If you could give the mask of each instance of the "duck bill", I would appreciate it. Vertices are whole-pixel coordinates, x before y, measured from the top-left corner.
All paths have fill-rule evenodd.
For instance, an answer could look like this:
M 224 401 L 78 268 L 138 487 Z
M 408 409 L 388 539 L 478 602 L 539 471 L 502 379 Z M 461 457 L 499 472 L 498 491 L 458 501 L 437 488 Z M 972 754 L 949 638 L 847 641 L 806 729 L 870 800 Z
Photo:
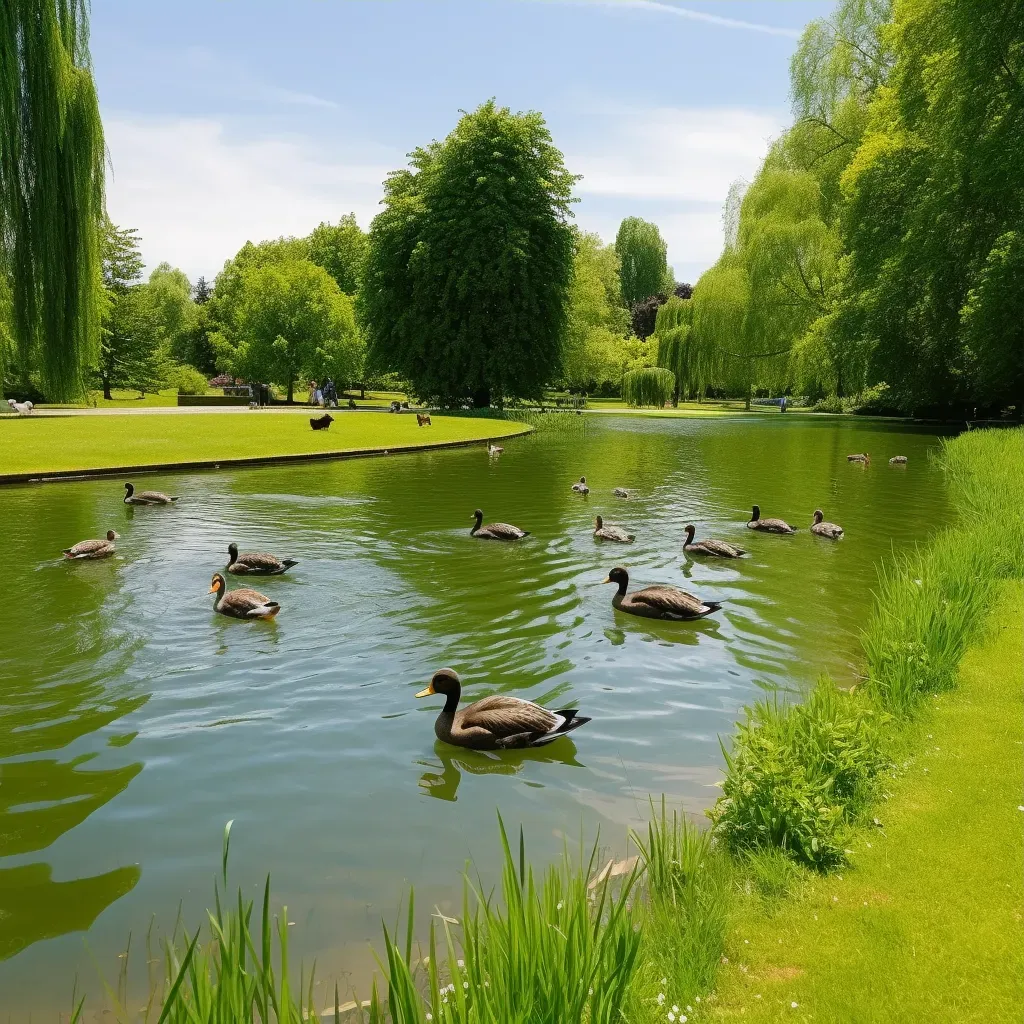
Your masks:
M 219 588 L 215 585 L 211 585 L 211 586 L 208 591 L 208 593 L 213 593 L 217 592 Z
M 417 698 L 421 698 L 426 697 L 432 695 L 436 692 L 433 687 L 432 682 L 428 687 L 416 693 L 415 696 Z
M 602 584 L 607 584 L 613 582 L 610 578 L 611 577 L 606 577 L 602 582 Z

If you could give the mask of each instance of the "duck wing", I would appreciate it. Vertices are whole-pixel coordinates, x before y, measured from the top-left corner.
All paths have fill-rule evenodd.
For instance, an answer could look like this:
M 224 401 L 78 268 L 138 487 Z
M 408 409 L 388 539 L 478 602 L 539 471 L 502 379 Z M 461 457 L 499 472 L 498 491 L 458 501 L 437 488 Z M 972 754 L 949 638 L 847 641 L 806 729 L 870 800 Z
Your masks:
M 494 695 L 470 704 L 456 714 L 456 726 L 463 730 L 482 729 L 498 740 L 524 733 L 547 733 L 564 721 L 559 716 L 535 703 L 511 696 Z
M 64 553 L 70 558 L 83 557 L 96 553 L 107 546 L 110 542 L 103 540 L 93 539 L 80 542 L 68 549 L 64 549 Z
M 695 596 L 675 587 L 667 585 L 654 585 L 634 592 L 630 597 L 634 603 L 642 604 L 667 615 L 685 618 L 701 616 L 717 608 L 717 604 L 704 602 Z
M 603 539 L 623 543 L 631 543 L 635 539 L 634 535 L 628 534 L 623 528 L 612 526 L 606 526 L 595 532 L 596 536 Z
M 495 523 L 484 526 L 478 531 L 477 535 L 485 535 L 493 539 L 506 540 L 518 540 L 528 535 L 528 531 L 524 531 L 513 525 L 502 523 Z
M 177 500 L 177 497 L 172 497 L 160 492 L 148 490 L 137 492 L 132 496 L 140 502 L 152 504 L 168 504 Z
M 251 572 L 257 574 L 274 574 L 283 572 L 286 567 L 283 562 L 271 554 L 258 552 L 254 553 L 243 553 L 239 555 L 235 563 L 230 567 L 233 572 L 240 573 Z
M 239 588 L 226 593 L 220 601 L 220 610 L 234 616 L 243 618 L 260 617 L 271 617 L 279 611 L 279 604 L 254 589 L 248 588 Z
M 694 547 L 710 555 L 721 557 L 738 557 L 746 553 L 743 549 L 739 548 L 726 542 L 718 540 L 712 538 L 708 538 L 698 543 Z

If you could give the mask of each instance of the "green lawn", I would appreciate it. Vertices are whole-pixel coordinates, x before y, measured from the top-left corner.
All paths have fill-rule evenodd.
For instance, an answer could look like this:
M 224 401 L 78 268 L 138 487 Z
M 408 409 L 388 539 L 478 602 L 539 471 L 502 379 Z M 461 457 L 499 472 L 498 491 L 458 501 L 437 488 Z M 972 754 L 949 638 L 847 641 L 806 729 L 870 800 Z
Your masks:
M 962 660 L 958 690 L 934 700 L 917 725 L 916 755 L 878 813 L 882 824 L 857 841 L 851 868 L 843 874 L 813 880 L 772 916 L 751 907 L 741 913 L 731 934 L 712 1015 L 716 1019 L 847 1024 L 947 1020 L 1000 1024 L 1020 1021 L 1024 999 L 1024 872 L 1022 758 L 1024 584 L 1007 583 L 985 639 Z
M 335 421 L 329 430 L 312 432 L 307 417 L 295 413 L 240 412 L 130 416 L 11 417 L 0 420 L 0 474 L 33 473 L 170 463 L 344 451 L 381 447 L 391 449 L 450 441 L 484 440 L 515 434 L 526 428 L 523 424 L 477 418 L 433 417 L 433 426 L 418 428 L 415 415 L 334 412 Z

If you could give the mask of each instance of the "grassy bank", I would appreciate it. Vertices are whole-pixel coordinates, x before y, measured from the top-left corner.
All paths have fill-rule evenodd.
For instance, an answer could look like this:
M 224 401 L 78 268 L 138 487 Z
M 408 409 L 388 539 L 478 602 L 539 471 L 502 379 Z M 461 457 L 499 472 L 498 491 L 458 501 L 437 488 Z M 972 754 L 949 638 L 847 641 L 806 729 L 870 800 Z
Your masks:
M 34 473 L 219 460 L 402 447 L 503 437 L 524 429 L 521 424 L 436 416 L 431 427 L 418 427 L 415 416 L 339 412 L 329 431 L 312 431 L 305 416 L 270 411 L 227 415 L 168 415 L 40 418 L 23 417 L 0 420 L 0 474 Z
M 498 895 L 468 881 L 460 920 L 442 918 L 422 951 L 412 940 L 419 920 L 412 902 L 398 935 L 385 929 L 381 989 L 348 1010 L 378 1024 L 425 1024 L 429 1021 L 670 1024 L 739 1017 L 839 1022 L 925 1020 L 943 1010 L 965 1020 L 1014 1021 L 1021 991 L 1021 627 L 1024 598 L 1024 430 L 967 434 L 944 444 L 942 456 L 957 520 L 921 550 L 882 569 L 874 613 L 864 632 L 866 677 L 851 693 L 823 679 L 801 705 L 765 700 L 750 708 L 731 745 L 721 799 L 704 833 L 663 809 L 653 809 L 648 832 L 630 837 L 638 860 L 565 859 L 537 878 L 528 867 L 524 848 L 504 841 L 505 865 Z M 286 928 L 276 926 L 267 892 L 262 909 L 243 903 L 218 908 L 207 931 L 173 942 L 154 1002 L 170 1021 L 348 1019 L 316 999 L 310 977 L 289 989 Z

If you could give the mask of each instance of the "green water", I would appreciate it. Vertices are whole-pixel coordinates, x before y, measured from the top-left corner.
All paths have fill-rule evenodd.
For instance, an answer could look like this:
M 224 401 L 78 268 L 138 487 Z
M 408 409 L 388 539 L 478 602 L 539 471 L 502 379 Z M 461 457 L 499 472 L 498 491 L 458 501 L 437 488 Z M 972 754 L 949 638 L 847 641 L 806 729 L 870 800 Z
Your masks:
M 6 583 L 0 673 L 0 1007 L 13 1019 L 44 1019 L 69 1005 L 73 980 L 99 995 L 94 959 L 112 979 L 129 931 L 137 951 L 152 915 L 169 928 L 179 908 L 194 925 L 211 897 L 224 823 L 233 818 L 233 875 L 253 892 L 270 869 L 277 898 L 288 904 L 295 954 L 318 959 L 318 977 L 362 980 L 373 961 L 367 949 L 411 882 L 421 908 L 457 909 L 460 867 L 472 855 L 486 873 L 495 860 L 497 806 L 511 825 L 522 823 L 538 860 L 597 826 L 612 847 L 643 817 L 647 793 L 664 794 L 696 814 L 714 801 L 722 760 L 719 741 L 761 684 L 800 686 L 824 670 L 851 680 L 878 560 L 927 537 L 946 517 L 940 472 L 927 459 L 936 437 L 877 424 L 773 418 L 687 420 L 594 416 L 579 433 L 545 433 L 509 443 L 497 460 L 475 449 L 341 463 L 145 478 L 145 484 L 182 495 L 176 508 L 127 509 L 119 479 L 0 490 Z M 438 701 L 412 699 L 434 669 L 455 666 L 473 699 L 498 690 L 580 710 L 594 720 L 573 737 L 536 753 L 489 756 L 444 749 L 432 736 Z M 206 592 L 229 542 L 301 560 L 289 575 L 256 584 L 284 607 L 274 623 L 246 623 L 215 615 Z M 626 564 L 636 584 L 666 580 L 726 603 L 722 612 L 698 623 L 659 623 L 615 613 L 603 577 L 615 564 Z M 748 547 L 752 556 L 739 562 L 690 563 L 682 554 L 684 524 Z M 119 530 L 118 556 L 105 562 L 64 564 L 60 549 L 110 528 Z M 499 545 L 470 538 L 471 512 L 533 531 L 521 545 Z M 752 534 L 743 526 L 752 502 L 805 528 L 793 538 Z M 634 546 L 601 545 L 590 536 L 596 512 L 638 534 Z M 805 530 L 817 505 L 848 531 L 837 545 Z M 847 464 L 845 453 L 865 449 L 876 457 L 869 467 Z M 586 500 L 569 489 L 582 473 L 594 490 Z M 629 502 L 611 497 L 615 485 L 633 489 Z M 905 469 L 887 465 L 892 454 L 910 456 Z

